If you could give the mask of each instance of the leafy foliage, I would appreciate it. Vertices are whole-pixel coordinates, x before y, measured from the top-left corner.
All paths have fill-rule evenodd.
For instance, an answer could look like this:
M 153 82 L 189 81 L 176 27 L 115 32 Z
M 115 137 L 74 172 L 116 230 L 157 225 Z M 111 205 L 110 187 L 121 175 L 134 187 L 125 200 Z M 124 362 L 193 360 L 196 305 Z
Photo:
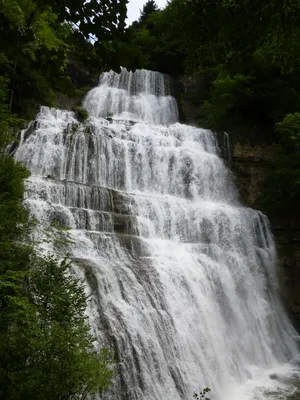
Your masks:
M 0 241 L 0 273 L 7 277 L 7 280 L 16 282 L 14 274 L 18 275 L 22 279 L 23 275 L 22 271 L 26 270 L 29 261 L 30 249 L 22 243 L 23 236 L 28 231 L 29 225 L 27 213 L 22 204 L 24 187 L 22 180 L 28 176 L 28 172 L 20 163 L 15 163 L 11 157 L 0 150 Z M 2 287 L 5 289 L 5 285 Z
M 7 303 L 9 308 L 6 312 L 2 314 L 0 351 L 1 357 L 0 366 L 1 398 L 10 399 L 38 399 L 84 399 L 90 393 L 96 393 L 108 387 L 112 374 L 110 354 L 104 349 L 99 353 L 94 351 L 93 344 L 94 338 L 90 335 L 84 314 L 86 306 L 86 300 L 83 287 L 69 272 L 70 264 L 66 259 L 61 262 L 52 257 L 42 258 L 36 258 L 28 274 L 27 287 L 23 289 L 23 296 L 10 296 Z
M 174 16 L 170 7 L 171 3 L 164 10 L 160 10 L 155 2 L 151 0 L 147 2 L 141 12 L 141 16 L 139 20 L 134 22 L 126 31 L 126 40 L 123 44 L 124 58 L 124 63 L 129 69 L 146 68 L 174 75 L 182 71 L 182 56 L 177 44 L 178 31 L 174 38 Z
M 77 106 L 79 107 L 76 107 L 72 110 L 75 112 L 76 118 L 79 120 L 77 121 L 83 122 L 89 117 L 88 112 L 85 108 L 81 107 Z
M 298 113 L 290 114 L 286 115 L 283 120 L 276 124 L 276 132 L 280 135 L 280 139 L 282 143 L 289 151 L 299 155 L 300 151 L 300 112 L 296 112 Z
M 32 223 L 23 205 L 24 181 L 30 173 L 19 163 L 15 162 L 5 150 L 6 146 L 14 137 L 14 128 L 23 123 L 22 118 L 30 118 L 40 104 L 54 105 L 57 93 L 69 93 L 74 91 L 72 80 L 77 84 L 80 80 L 77 76 L 82 64 L 86 62 L 88 68 L 99 71 L 100 67 L 113 67 L 118 60 L 111 38 L 116 38 L 116 44 L 123 29 L 126 10 L 126 0 L 115 0 L 83 2 L 79 1 L 0 0 L 0 399 L 11 400 L 72 400 L 86 399 L 87 395 L 100 392 L 108 386 L 113 372 L 110 354 L 105 350 L 95 351 L 94 344 L 85 316 L 86 300 L 83 287 L 70 273 L 70 263 L 67 259 L 60 261 L 52 257 L 37 257 L 29 236 Z M 69 238 L 55 226 L 57 245 L 63 247 Z M 85 39 L 90 35 L 96 35 L 94 44 Z M 86 117 L 84 110 L 77 110 L 81 119 Z M 75 71 L 69 66 L 76 65 Z
M 0 100 L 6 105 L 4 110 L 12 111 L 27 119 L 33 117 L 38 106 L 43 105 L 55 106 L 56 93 L 72 93 L 82 70 L 97 72 L 104 68 L 119 68 L 120 60 L 119 42 L 125 28 L 126 8 L 127 0 L 93 0 L 88 2 L 81 0 L 47 1 L 31 0 L 0 0 L 0 73 L 4 78 L 0 85 L 5 83 L 10 89 L 6 100 Z
M 61 262 L 52 257 L 39 258 L 35 255 L 28 235 L 31 226 L 27 212 L 22 204 L 24 191 L 23 180 L 28 176 L 28 172 L 20 163 L 16 163 L 9 155 L 0 150 L 0 399 L 15 400 L 85 399 L 88 393 L 95 393 L 107 388 L 113 372 L 111 365 L 111 355 L 105 350 L 94 352 L 94 338 L 90 335 L 85 316 L 86 300 L 82 284 L 70 274 L 70 263 L 66 258 Z
M 159 9 L 157 5 L 154 0 L 148 0 L 144 5 L 140 15 L 139 22 L 141 23 L 147 20 L 150 15 L 151 14 L 158 11 Z
M 191 1 L 171 0 L 165 9 L 148 14 L 143 12 L 139 21 L 133 23 L 128 32 L 138 52 L 129 52 L 129 57 L 133 57 L 134 62 L 145 67 L 176 75 L 184 73 L 191 76 L 205 75 L 211 87 L 200 105 L 206 126 L 215 129 L 239 130 L 241 124 L 251 128 L 259 126 L 269 131 L 273 130 L 275 124 L 287 114 L 299 110 L 300 102 L 299 57 L 300 29 L 297 21 L 300 14 L 300 3 L 290 0 L 279 2 L 240 0 L 203 0 Z M 137 54 L 143 54 L 143 59 Z
M 168 73 L 174 76 L 183 75 L 195 83 L 190 99 L 199 113 L 194 117 L 202 126 L 216 130 L 224 130 L 239 137 L 246 134 L 248 140 L 259 140 L 263 136 L 266 140 L 276 142 L 278 156 L 265 190 L 266 198 L 263 205 L 266 212 L 284 214 L 296 211 L 296 203 L 300 201 L 299 183 L 299 139 L 300 81 L 300 2 L 292 0 L 271 1 L 263 0 L 202 0 L 192 1 L 170 0 L 164 10 L 158 10 L 154 6 L 151 13 L 142 11 L 140 19 L 132 24 L 127 31 L 128 36 L 126 65 L 130 67 L 144 67 Z
M 7 76 L 0 76 L 0 149 L 3 149 L 5 145 L 6 145 L 12 140 L 13 134 L 13 127 L 22 121 L 9 111 L 9 105 L 7 105 L 9 89 L 8 91 L 9 79 Z M 7 61 L 3 55 L 2 62 L 4 63 Z M 1 53 L 0 55 L 0 64 L 1 62 Z
M 11 400 L 48 400 L 57 399 L 74 400 L 85 399 L 89 393 L 99 392 L 108 387 L 113 372 L 110 354 L 104 349 L 97 353 L 94 348 L 94 338 L 90 335 L 85 316 L 86 302 L 83 286 L 70 273 L 70 262 L 66 259 L 60 261 L 52 257 L 36 257 L 29 235 L 32 226 L 27 212 L 23 205 L 24 187 L 24 179 L 28 177 L 29 173 L 24 166 L 14 160 L 2 147 L 0 151 L 0 399 Z M 0 127 L 0 142 L 4 147 L 7 142 L 7 131 L 13 118 L 7 109 Z M 3 84 L 1 93 L 4 97 L 8 90 Z
M 283 120 L 277 123 L 275 130 L 279 136 L 279 143 L 277 146 L 277 155 L 276 162 L 272 171 L 266 184 L 266 195 L 261 205 L 272 215 L 279 216 L 289 216 L 298 214 L 300 194 L 300 113 L 295 113 L 286 115 Z
M 209 126 L 226 129 L 234 122 L 239 125 L 242 114 L 247 115 L 249 103 L 252 101 L 253 93 L 250 83 L 252 78 L 241 74 L 237 74 L 231 77 L 229 74 L 220 73 L 212 83 L 209 99 L 204 102 L 203 109 L 205 113 L 206 123 Z
M 11 400 L 20 400 L 85 399 L 88 393 L 95 393 L 107 388 L 113 373 L 110 354 L 104 349 L 99 353 L 94 351 L 94 339 L 89 332 L 89 327 L 85 318 L 86 299 L 82 285 L 70 273 L 70 262 L 66 259 L 60 262 L 52 257 L 40 258 L 35 255 L 29 236 L 31 225 L 28 214 L 23 205 L 24 185 L 23 181 L 30 174 L 20 163 L 16 163 L 2 148 L 0 152 L 0 399 Z M 0 129 L 0 142 L 5 143 L 6 132 Z

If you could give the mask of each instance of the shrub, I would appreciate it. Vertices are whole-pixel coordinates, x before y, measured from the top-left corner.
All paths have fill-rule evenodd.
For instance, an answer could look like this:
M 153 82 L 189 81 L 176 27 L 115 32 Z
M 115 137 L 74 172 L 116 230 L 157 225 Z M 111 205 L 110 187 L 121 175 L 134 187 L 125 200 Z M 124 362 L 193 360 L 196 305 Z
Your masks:
M 90 394 L 98 393 L 108 387 L 113 373 L 111 357 L 108 351 L 104 349 L 99 352 L 94 351 L 94 343 L 95 339 L 90 333 L 90 329 L 85 318 L 86 298 L 82 284 L 70 274 L 70 263 L 67 259 L 60 261 L 53 257 L 40 258 L 32 259 L 31 270 L 27 275 L 26 286 L 23 290 L 19 288 L 16 293 L 5 297 L 5 307 L 0 315 L 0 356 L 0 398 L 8 400 L 47 400 L 58 399 L 73 400 L 84 399 Z M 4 283 L 16 286 L 17 271 L 9 281 L 0 280 L 0 284 Z
M 86 121 L 89 116 L 88 112 L 85 108 L 78 106 L 79 107 L 75 107 L 73 110 L 79 122 L 83 122 Z
M 208 100 L 204 102 L 203 109 L 205 121 L 208 127 L 215 129 L 224 128 L 228 128 L 228 124 L 233 125 L 237 122 L 235 120 L 246 106 L 253 95 L 249 85 L 251 78 L 241 74 L 237 74 L 232 76 L 222 71 L 213 82 L 210 92 L 210 96 Z
M 275 131 L 279 134 L 282 145 L 288 150 L 295 152 L 300 152 L 300 112 L 292 114 L 291 113 L 286 115 L 283 120 L 275 125 Z

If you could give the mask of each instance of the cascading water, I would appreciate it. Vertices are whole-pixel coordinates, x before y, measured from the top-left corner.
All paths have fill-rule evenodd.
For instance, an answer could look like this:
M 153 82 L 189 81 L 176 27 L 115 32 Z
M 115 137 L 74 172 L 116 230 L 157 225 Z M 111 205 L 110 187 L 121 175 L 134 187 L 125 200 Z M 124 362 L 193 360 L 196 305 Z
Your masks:
M 261 399 L 289 389 L 289 381 L 269 378 L 271 371 L 279 376 L 295 374 L 296 366 L 287 362 L 297 354 L 295 334 L 278 299 L 275 272 L 276 254 L 267 219 L 259 212 L 243 207 L 239 203 L 229 171 L 220 157 L 214 133 L 177 123 L 177 103 L 170 93 L 168 79 L 161 74 L 143 70 L 130 73 L 123 69 L 120 75 L 110 72 L 102 75 L 99 86 L 87 93 L 84 104 L 91 115 L 85 124 L 79 123 L 72 112 L 42 107 L 35 121 L 23 132 L 15 157 L 30 168 L 31 176 L 26 183 L 26 202 L 31 212 L 40 222 L 39 235 L 43 236 L 47 230 L 58 223 L 71 228 L 69 250 L 74 261 L 74 270 L 85 282 L 90 299 L 88 313 L 93 332 L 101 345 L 111 346 L 116 352 L 118 373 L 110 391 L 100 398 L 119 400 L 167 400 L 192 399 L 193 393 L 206 386 L 212 387 L 212 398 L 222 400 Z M 46 247 L 59 252 L 54 240 Z
M 90 114 L 96 117 L 106 117 L 113 114 L 114 119 L 144 122 L 157 125 L 160 124 L 168 124 L 177 122 L 178 116 L 176 100 L 171 96 L 168 78 L 162 74 L 145 70 L 139 70 L 134 73 L 122 69 L 120 75 L 113 72 L 103 73 L 100 79 L 99 87 L 92 89 L 84 102 L 84 106 L 89 110 Z

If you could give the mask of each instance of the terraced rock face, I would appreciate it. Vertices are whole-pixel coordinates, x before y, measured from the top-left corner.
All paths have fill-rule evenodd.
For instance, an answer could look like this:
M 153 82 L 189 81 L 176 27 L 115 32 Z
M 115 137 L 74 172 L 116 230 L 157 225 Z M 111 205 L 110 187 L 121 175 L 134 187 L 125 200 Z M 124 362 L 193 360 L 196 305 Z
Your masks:
M 84 103 L 90 113 L 89 121 L 80 125 L 71 112 L 42 107 L 36 119 L 22 135 L 15 157 L 26 164 L 32 173 L 26 184 L 26 203 L 34 217 L 39 221 L 36 230 L 43 248 L 62 254 L 68 250 L 74 261 L 74 272 L 85 281 L 87 293 L 90 297 L 88 315 L 99 346 L 110 346 L 116 353 L 118 374 L 110 391 L 100 398 L 135 400 L 175 400 L 192 398 L 193 393 L 205 386 L 210 386 L 216 399 L 228 400 L 261 399 L 266 391 L 290 387 L 281 380 L 268 378 L 270 373 L 289 375 L 296 372 L 296 366 L 286 363 L 298 352 L 294 333 L 278 299 L 275 272 L 276 255 L 272 236 L 266 218 L 260 213 L 239 205 L 231 175 L 221 158 L 216 139 L 212 132 L 177 123 L 176 102 L 169 92 L 167 79 L 162 75 L 148 71 L 132 73 L 122 70 L 122 74 L 107 73 L 102 76 L 99 86 L 88 94 Z

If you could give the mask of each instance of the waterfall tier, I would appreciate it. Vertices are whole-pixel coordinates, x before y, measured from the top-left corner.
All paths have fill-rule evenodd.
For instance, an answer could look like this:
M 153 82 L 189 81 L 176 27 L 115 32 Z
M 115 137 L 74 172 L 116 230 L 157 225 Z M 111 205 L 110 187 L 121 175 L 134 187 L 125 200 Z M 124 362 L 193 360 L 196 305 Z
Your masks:
M 86 97 L 83 104 L 90 114 L 97 117 L 110 117 L 114 119 L 146 122 L 152 124 L 160 124 L 164 125 L 171 124 L 177 121 L 178 115 L 176 100 L 171 95 L 169 78 L 157 72 L 142 70 L 138 70 L 135 72 L 128 72 L 124 67 L 119 75 L 112 71 L 102 74 L 99 81 L 99 86 L 91 90 Z
M 73 258 L 75 272 L 84 279 L 90 300 L 88 314 L 93 332 L 100 344 L 115 348 L 118 374 L 110 391 L 100 398 L 119 400 L 169 400 L 192 399 L 193 393 L 206 386 L 212 387 L 212 398 L 219 400 L 265 399 L 265 393 L 288 389 L 288 384 L 269 378 L 270 372 L 288 375 L 295 373 L 297 367 L 287 363 L 297 352 L 295 333 L 279 301 L 275 273 L 276 253 L 268 222 L 264 214 L 239 205 L 231 175 L 222 159 L 214 134 L 210 131 L 176 123 L 177 117 L 176 101 L 170 94 L 169 83 L 163 75 L 147 71 L 128 72 L 123 69 L 120 75 L 110 72 L 102 75 L 99 86 L 89 92 L 83 103 L 91 114 L 85 125 L 77 122 L 73 113 L 42 107 L 35 121 L 23 132 L 15 157 L 30 169 L 32 175 L 26 182 L 26 203 L 34 217 L 40 220 L 39 235 L 46 237 L 47 230 L 58 225 L 69 227 L 70 242 L 67 249 Z M 60 253 L 61 249 L 52 239 L 46 248 Z M 102 118 L 113 112 L 113 121 Z

